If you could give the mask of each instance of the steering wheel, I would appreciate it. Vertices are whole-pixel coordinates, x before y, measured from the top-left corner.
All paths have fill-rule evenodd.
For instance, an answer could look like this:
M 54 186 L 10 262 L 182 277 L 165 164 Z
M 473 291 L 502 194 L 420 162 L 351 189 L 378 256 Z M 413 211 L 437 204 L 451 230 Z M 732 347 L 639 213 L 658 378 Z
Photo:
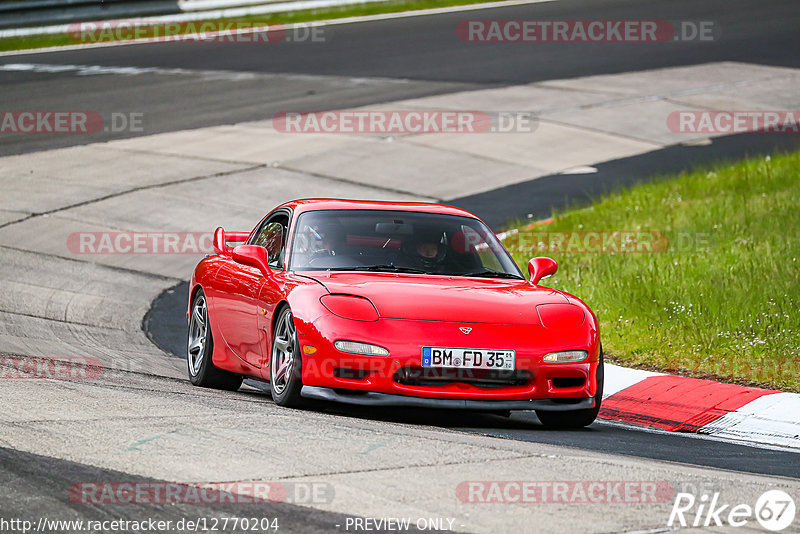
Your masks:
M 335 256 L 334 251 L 327 249 L 318 249 L 313 252 L 310 259 L 307 262 L 310 267 L 321 261 L 326 260 Z

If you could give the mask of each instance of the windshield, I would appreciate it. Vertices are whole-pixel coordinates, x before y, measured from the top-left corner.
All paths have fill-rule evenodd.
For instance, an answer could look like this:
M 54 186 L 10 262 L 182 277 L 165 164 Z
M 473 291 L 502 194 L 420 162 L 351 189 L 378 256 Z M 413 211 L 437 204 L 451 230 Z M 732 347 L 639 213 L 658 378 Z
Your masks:
M 297 271 L 317 271 L 321 270 L 342 271 L 356 270 L 505 278 L 523 278 L 519 270 L 493 232 L 479 220 L 467 217 L 405 211 L 371 210 L 323 210 L 303 213 L 298 219 L 292 244 L 289 269 Z

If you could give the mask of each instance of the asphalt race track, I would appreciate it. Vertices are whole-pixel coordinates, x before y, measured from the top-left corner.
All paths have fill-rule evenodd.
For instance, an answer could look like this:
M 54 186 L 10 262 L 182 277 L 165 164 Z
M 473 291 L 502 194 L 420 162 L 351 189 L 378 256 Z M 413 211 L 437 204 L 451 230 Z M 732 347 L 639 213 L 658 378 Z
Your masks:
M 540 427 L 534 414 L 515 413 L 510 418 L 470 413 L 431 412 L 422 410 L 397 409 L 378 412 L 369 408 L 320 404 L 315 408 L 357 419 L 365 418 L 447 428 L 461 431 L 510 439 L 581 448 L 594 451 L 635 456 L 745 472 L 788 477 L 800 477 L 800 463 L 795 452 L 773 449 L 757 449 L 743 445 L 664 432 L 642 431 L 631 426 L 600 421 L 583 431 L 569 431 L 549 430 Z M 186 309 L 185 296 L 188 291 L 188 283 L 182 283 L 165 292 L 156 300 L 143 325 L 149 336 L 156 344 L 177 359 L 185 359 L 183 341 L 188 329 L 181 313 Z M 264 387 L 253 381 L 247 382 L 254 387 Z
M 165 519 L 242 515 L 279 518 L 282 532 L 347 532 L 354 517 L 454 517 L 453 531 L 528 531 L 532 523 L 547 532 L 665 532 L 671 503 L 625 505 L 558 504 L 510 510 L 509 505 L 459 503 L 455 488 L 465 480 L 666 480 L 674 487 L 722 491 L 729 502 L 752 502 L 769 487 L 800 488 L 800 457 L 797 452 L 652 431 L 600 421 L 581 431 L 546 431 L 532 413 L 504 416 L 411 410 L 376 411 L 322 404 L 309 411 L 279 409 L 254 382 L 233 393 L 192 388 L 183 377 L 187 265 L 150 269 L 144 261 L 110 264 L 45 252 L 49 228 L 43 220 L 65 211 L 64 218 L 83 223 L 120 209 L 114 203 L 98 216 L 89 201 L 51 190 L 45 208 L 0 218 L 5 285 L 21 295 L 0 297 L 0 355 L 42 357 L 63 349 L 65 354 L 87 353 L 112 362 L 97 381 L 17 380 L 0 388 L 0 488 L 0 516 L 30 519 Z M 796 0 L 746 1 L 741 0 L 661 1 L 559 0 L 483 10 L 329 26 L 325 43 L 250 45 L 163 43 L 0 56 L 0 92 L 5 109 L 92 109 L 102 113 L 141 113 L 147 118 L 142 132 L 100 132 L 89 135 L 3 135 L 0 140 L 0 167 L 26 168 L 27 162 L 62 157 L 54 149 L 269 119 L 279 111 L 349 108 L 478 89 L 722 62 L 800 69 L 799 13 Z M 447 200 L 472 210 L 499 229 L 510 217 L 532 212 L 546 216 L 551 208 L 586 200 L 601 192 L 667 172 L 720 160 L 799 147 L 799 135 L 744 134 L 717 138 L 713 143 L 678 145 L 600 163 L 595 174 L 553 174 Z M 464 18 L 624 19 L 713 20 L 721 26 L 723 38 L 709 43 L 608 44 L 548 44 L 514 47 L 502 43 L 465 45 L 453 37 L 453 27 Z M 335 489 L 335 500 L 296 498 L 268 505 L 186 504 L 171 506 L 80 504 L 67 489 L 86 480 L 157 484 L 175 481 L 273 481 L 291 488 L 320 483 Z M 108 223 L 112 231 L 186 216 L 169 189 L 240 171 L 233 162 L 209 158 L 188 178 L 179 174 L 153 186 L 136 184 L 132 191 L 147 196 L 137 200 L 142 218 Z M 253 218 L 260 208 L 244 207 L 248 199 L 225 196 L 218 207 L 234 225 Z M 392 191 L 343 180 L 325 185 L 341 195 L 393 195 Z M 171 160 L 157 157 L 135 177 L 169 175 Z M 198 191 L 177 191 L 188 199 L 216 193 L 198 184 Z M 213 212 L 193 216 L 216 227 Z M 80 162 L 65 161 L 78 177 L 83 171 Z M 109 188 L 102 200 L 114 201 L 121 194 Z M 241 172 L 266 172 L 267 165 L 254 166 Z
M 461 13 L 328 27 L 325 43 L 285 43 L 265 45 L 210 43 L 165 43 L 7 56 L 3 62 L 175 69 L 212 72 L 249 73 L 250 79 L 209 79 L 157 73 L 125 76 L 77 76 L 75 71 L 49 74 L 0 71 L 4 100 L 29 109 L 48 109 L 55 98 L 64 109 L 94 109 L 100 112 L 142 112 L 147 117 L 146 132 L 152 133 L 270 118 L 278 111 L 345 108 L 399 99 L 476 88 L 721 61 L 736 61 L 778 66 L 800 67 L 800 36 L 796 30 L 797 6 L 792 0 L 774 0 L 763 4 L 745 0 L 709 0 L 688 3 L 682 0 L 644 1 L 574 0 L 510 7 L 483 12 L 477 17 L 509 19 L 537 17 L 561 20 L 591 17 L 613 19 L 713 20 L 721 26 L 725 37 L 718 42 L 634 44 L 627 43 L 579 44 L 543 43 L 533 47 L 516 47 L 510 55 L 508 43 L 484 43 L 467 46 L 453 37 L 453 29 L 465 16 Z M 0 147 L 2 155 L 132 135 L 99 132 L 88 139 L 50 136 L 6 138 Z M 343 87 L 342 81 L 358 80 Z

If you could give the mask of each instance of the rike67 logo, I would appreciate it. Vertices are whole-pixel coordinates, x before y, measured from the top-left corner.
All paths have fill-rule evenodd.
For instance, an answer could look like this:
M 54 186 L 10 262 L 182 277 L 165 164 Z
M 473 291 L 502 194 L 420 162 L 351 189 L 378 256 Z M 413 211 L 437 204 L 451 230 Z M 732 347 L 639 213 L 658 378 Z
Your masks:
M 743 503 L 734 505 L 720 501 L 720 493 L 716 491 L 713 495 L 703 494 L 698 498 L 690 493 L 677 493 L 668 522 L 669 527 L 699 527 L 724 526 L 741 527 L 746 525 L 754 519 L 765 529 L 776 532 L 784 530 L 791 526 L 795 518 L 796 506 L 792 497 L 782 490 L 769 490 L 761 495 L 753 506 Z

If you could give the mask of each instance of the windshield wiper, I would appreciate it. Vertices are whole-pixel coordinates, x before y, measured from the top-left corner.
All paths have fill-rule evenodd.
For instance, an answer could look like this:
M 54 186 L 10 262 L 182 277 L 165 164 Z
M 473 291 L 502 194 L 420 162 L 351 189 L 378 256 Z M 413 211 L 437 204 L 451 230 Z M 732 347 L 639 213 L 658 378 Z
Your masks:
M 484 270 L 465 273 L 459 273 L 459 276 L 489 277 L 494 278 L 502 278 L 521 279 L 525 279 L 515 274 L 501 272 L 489 269 Z
M 378 264 L 380 265 L 358 266 L 353 266 L 355 267 L 336 269 L 337 270 L 368 271 L 383 272 L 395 272 L 408 273 L 425 274 L 426 271 L 419 269 L 408 267 L 397 266 L 390 264 Z
M 411 273 L 414 274 L 434 274 L 424 270 L 410 267 L 397 266 L 392 264 L 378 264 L 374 265 L 358 266 L 332 268 L 327 270 L 334 271 L 361 271 L 384 272 Z M 434 273 L 448 276 L 466 276 L 515 279 L 524 280 L 522 277 L 510 273 L 495 271 L 488 268 L 483 270 L 464 273 L 451 273 L 447 272 L 441 273 Z

